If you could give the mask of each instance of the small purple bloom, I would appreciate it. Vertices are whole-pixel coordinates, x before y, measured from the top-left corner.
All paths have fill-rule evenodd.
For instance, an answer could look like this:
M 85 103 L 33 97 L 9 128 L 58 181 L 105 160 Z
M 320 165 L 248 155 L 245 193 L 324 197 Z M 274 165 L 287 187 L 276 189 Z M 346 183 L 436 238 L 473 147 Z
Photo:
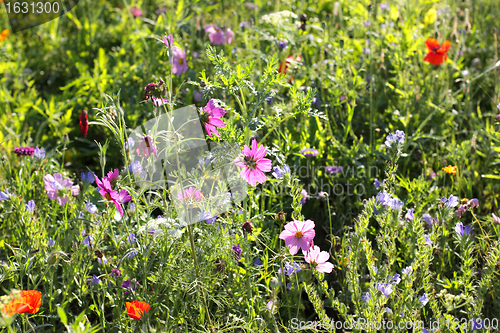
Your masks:
M 91 235 L 89 235 L 83 239 L 82 243 L 87 246 L 92 247 L 94 244 L 93 239 Z M 82 236 L 84 236 L 86 235 L 85 231 L 83 231 L 82 234 Z
M 378 193 L 375 198 L 375 202 L 379 203 L 385 206 L 388 205 L 391 200 L 390 194 L 385 191 Z
M 390 4 L 388 3 L 380 3 L 380 7 L 382 10 L 386 10 L 386 9 L 390 8 Z
M 132 259 L 139 253 L 135 250 L 134 250 L 130 252 L 127 256 L 128 259 Z
M 87 202 L 86 205 L 86 210 L 91 213 L 94 214 L 97 210 L 97 209 L 96 205 L 92 204 L 91 202 Z
M 376 178 L 375 178 L 374 182 L 374 186 L 378 189 L 381 185 L 380 181 Z
M 454 228 L 456 232 L 459 236 L 466 237 L 470 234 L 471 230 L 471 227 L 469 226 L 465 226 L 460 222 L 456 224 L 455 228 Z
M 120 277 L 121 275 L 121 270 L 118 268 L 113 268 L 111 271 L 110 276 L 114 277 L 117 278 L 115 277 Z
M 234 251 L 234 255 L 236 262 L 237 265 L 238 263 L 241 258 L 242 250 L 239 244 L 233 244 L 232 247 L 233 253 Z
M 136 237 L 134 233 L 130 233 L 127 237 L 127 240 L 129 244 L 132 244 L 137 242 L 137 241 Z
M 33 212 L 35 210 L 36 206 L 35 207 L 35 202 L 34 200 L 30 200 L 25 206 L 26 210 L 30 211 L 28 212 Z
M 134 212 L 136 207 L 134 203 L 130 203 L 129 208 L 130 212 Z
M 410 275 L 413 271 L 412 267 L 410 266 L 408 266 L 402 270 L 402 273 L 405 275 Z
M 343 171 L 343 167 L 341 166 L 326 166 L 324 170 L 330 174 L 334 175 L 339 173 Z
M 93 184 L 91 183 L 95 182 L 95 178 L 93 172 L 89 172 L 86 174 L 83 172 L 81 172 L 81 178 L 82 182 L 86 182 L 90 184 Z
M 395 273 L 395 274 L 391 279 L 390 277 L 390 282 L 392 283 L 399 284 L 401 280 L 400 275 L 401 274 Z
M 452 195 L 451 194 L 449 198 L 444 197 L 443 196 L 441 200 L 446 207 L 450 208 L 455 207 L 459 204 L 459 200 L 458 197 Z
M 392 310 L 389 308 L 387 307 L 383 310 L 387 313 L 392 313 Z
M 432 218 L 430 214 L 427 213 L 423 215 L 422 218 L 427 224 L 431 227 L 433 223 L 432 222 Z
M 278 44 L 279 48 L 283 50 L 287 48 L 288 46 L 286 41 L 280 41 Z
M 391 209 L 399 210 L 402 209 L 403 205 L 403 202 L 397 198 L 392 198 L 391 200 L 390 198 L 389 204 L 388 204 Z
M 125 142 L 125 149 L 127 150 L 131 149 L 135 146 L 135 142 L 133 138 L 131 137 L 129 137 Z
M 102 258 L 98 258 L 97 260 L 99 264 L 103 265 L 108 264 L 108 262 L 107 258 L 103 255 L 103 257 Z
M 5 190 L 5 193 L 4 191 L 0 191 L 0 201 L 2 201 L 8 199 L 10 196 L 10 192 L 9 194 L 8 190 Z
M 386 138 L 385 145 L 389 148 L 391 148 L 394 142 L 396 144 L 399 149 L 404 145 L 405 138 L 405 134 L 403 131 L 397 130 L 395 134 L 389 134 Z
M 55 244 L 55 242 L 50 236 L 48 240 L 48 245 L 50 246 L 54 246 Z
M 101 282 L 99 278 L 94 274 L 92 278 L 87 280 L 87 284 L 91 285 L 100 284 L 100 282 Z
M 413 209 L 409 209 L 406 214 L 405 217 L 406 220 L 411 221 L 414 219 L 414 209 L 412 208 Z
M 306 201 L 307 198 L 309 197 L 307 192 L 304 188 L 303 190 L 302 188 L 301 193 L 302 196 L 300 201 L 301 205 L 304 205 Z
M 275 171 L 271 174 L 276 178 L 279 179 L 284 177 L 285 175 L 290 173 L 290 169 L 288 165 L 284 164 L 283 168 L 276 166 L 272 169 Z
M 479 202 L 477 198 L 472 198 L 474 199 L 469 200 L 468 204 L 470 207 L 470 209 L 473 209 L 474 207 L 479 206 Z
M 129 293 L 130 292 L 135 291 L 136 286 L 140 284 L 139 283 L 138 280 L 135 284 L 133 283 L 128 279 L 122 283 L 121 287 L 125 289 L 126 289 L 125 293 Z
M 421 303 L 423 307 L 424 306 L 428 303 L 429 299 L 428 300 L 428 295 L 429 294 L 425 293 L 418 299 L 420 303 Z
M 492 212 L 493 221 L 500 224 L 500 217 L 497 216 L 493 213 Z
M 319 153 L 320 152 L 316 149 L 312 148 L 303 148 L 300 152 L 303 156 L 308 157 L 314 157 L 318 155 Z
M 210 211 L 206 211 L 202 210 L 199 215 L 199 219 L 200 221 L 204 221 L 208 224 L 214 224 L 214 221 L 215 223 L 217 217 L 216 215 L 212 215 Z
M 33 156 L 38 159 L 43 159 L 46 155 L 46 153 L 44 149 L 42 147 L 41 149 L 37 146 L 35 149 Z
M 432 242 L 429 236 L 428 235 L 424 235 L 425 240 L 425 244 L 431 246 L 432 246 L 433 243 Z
M 138 9 L 140 8 L 134 7 L 130 10 L 130 11 L 134 18 L 141 16 L 142 16 L 142 10 Z
M 263 265 L 263 263 L 261 259 L 260 258 L 256 258 L 254 262 L 254 266 L 259 266 Z
M 477 322 L 477 321 L 474 317 L 472 320 L 472 324 L 471 331 L 479 330 L 483 329 L 483 325 Z
M 378 283 L 376 287 L 378 291 L 380 291 L 385 295 L 383 296 L 389 297 L 390 295 L 393 291 L 393 285 L 389 283 Z
M 374 271 L 376 275 L 378 273 L 378 269 L 374 264 L 372 267 L 372 268 Z
M 361 300 L 365 302 L 368 302 L 371 298 L 370 294 L 367 292 L 361 295 Z

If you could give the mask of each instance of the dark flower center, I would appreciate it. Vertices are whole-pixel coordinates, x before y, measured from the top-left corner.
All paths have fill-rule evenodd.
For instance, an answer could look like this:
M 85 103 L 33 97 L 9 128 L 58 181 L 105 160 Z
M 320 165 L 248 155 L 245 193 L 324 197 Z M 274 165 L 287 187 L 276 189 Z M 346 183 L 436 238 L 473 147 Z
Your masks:
M 247 166 L 249 168 L 253 170 L 256 168 L 257 162 L 256 160 L 248 156 L 245 156 L 245 163 Z
M 295 235 L 295 237 L 299 239 L 303 237 L 303 233 L 301 231 L 297 231 Z
M 113 201 L 112 200 L 110 193 L 106 193 L 104 197 L 109 201 Z

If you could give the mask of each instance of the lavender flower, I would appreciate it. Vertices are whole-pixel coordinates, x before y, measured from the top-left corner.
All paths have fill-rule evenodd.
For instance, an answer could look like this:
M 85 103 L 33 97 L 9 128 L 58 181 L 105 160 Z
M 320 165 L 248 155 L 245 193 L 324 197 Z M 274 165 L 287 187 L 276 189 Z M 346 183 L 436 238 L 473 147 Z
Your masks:
M 97 209 L 96 205 L 92 204 L 91 202 L 87 202 L 86 205 L 86 210 L 91 213 L 94 214 L 97 210 Z
M 378 189 L 381 185 L 380 181 L 376 178 L 375 178 L 374 182 L 374 186 Z
M 410 275 L 413 271 L 412 267 L 410 266 L 408 266 L 402 270 L 402 273 L 405 275 Z
M 380 291 L 385 295 L 383 296 L 389 297 L 390 295 L 393 291 L 393 285 L 389 283 L 378 283 L 376 287 L 378 291 Z
M 320 152 L 316 149 L 312 148 L 303 148 L 300 152 L 303 156 L 308 157 L 314 157 L 318 155 L 319 153 Z
M 443 197 L 442 197 L 441 201 L 444 205 L 446 207 L 451 208 L 455 207 L 459 204 L 459 200 L 458 197 L 452 195 L 451 194 L 449 198 Z
M 55 242 L 50 236 L 48 240 L 48 245 L 50 246 L 54 246 L 55 244 Z
M 236 262 L 237 265 L 238 263 L 241 258 L 242 250 L 239 244 L 233 244 L 232 247 L 233 253 L 234 251 L 234 255 Z
M 260 258 L 256 258 L 254 261 L 254 266 L 259 266 L 263 265 L 263 263 L 261 259 Z
M 367 292 L 361 295 L 361 300 L 365 302 L 368 302 L 371 298 L 370 294 Z
M 111 271 L 110 276 L 116 278 L 116 277 L 120 277 L 121 275 L 121 270 L 118 268 L 113 268 Z
M 42 147 L 41 149 L 37 146 L 35 149 L 33 156 L 37 159 L 41 159 L 45 158 L 46 154 L 45 150 Z
M 30 200 L 25 206 L 26 210 L 30 212 L 33 212 L 35 210 L 36 206 L 35 207 L 35 202 L 34 200 Z
M 300 201 L 301 205 L 304 205 L 306 201 L 307 198 L 309 197 L 307 191 L 304 189 L 302 189 L 301 192 L 302 197 Z
M 388 204 L 391 209 L 398 210 L 402 209 L 403 205 L 403 202 L 397 198 L 391 198 Z
M 337 174 L 343 171 L 343 167 L 341 166 L 327 166 L 325 169 L 326 172 L 333 175 Z
M 429 299 L 428 300 L 428 295 L 429 294 L 425 293 L 418 299 L 420 303 L 421 303 L 423 307 L 424 306 L 428 303 Z
M 424 235 L 425 240 L 425 244 L 431 246 L 432 246 L 433 243 L 432 242 L 429 236 L 428 235 Z
M 82 182 L 85 182 L 91 184 L 95 181 L 95 178 L 93 172 L 89 172 L 86 174 L 83 172 L 81 172 L 81 178 Z
M 413 221 L 414 217 L 414 209 L 409 209 L 406 214 L 405 217 L 405 219 L 409 221 Z
M 212 216 L 211 212 L 202 210 L 199 215 L 199 221 L 204 221 L 208 224 L 214 224 L 214 221 L 215 223 L 217 217 L 216 215 Z
M 381 204 L 385 206 L 385 205 L 389 205 L 389 203 L 391 200 L 390 194 L 385 191 L 381 192 L 380 192 L 376 195 L 375 200 L 376 202 Z
M 87 284 L 91 285 L 100 284 L 100 282 L 101 282 L 99 278 L 94 274 L 92 278 L 87 280 Z
M 286 41 L 279 41 L 278 44 L 279 48 L 282 50 L 286 49 L 288 46 Z
M 427 213 L 423 215 L 422 218 L 431 228 L 432 225 L 432 218 L 430 214 Z
M 133 259 L 138 253 L 138 251 L 134 250 L 130 252 L 127 256 L 128 259 Z
M 134 291 L 135 291 L 136 286 L 140 284 L 139 283 L 137 280 L 135 284 L 130 281 L 130 279 L 126 279 L 121 285 L 121 287 L 125 289 L 126 291 L 123 292 L 128 293 Z
M 288 165 L 286 164 L 281 168 L 277 166 L 276 166 L 272 169 L 275 171 L 271 174 L 276 178 L 279 179 L 290 173 L 290 169 Z
M 0 191 L 0 201 L 2 201 L 8 199 L 11 195 L 8 190 L 4 190 L 6 191 Z
M 125 141 L 125 145 L 124 145 L 126 150 L 132 149 L 135 145 L 135 142 L 133 138 L 131 137 L 130 137 Z
M 389 8 L 390 8 L 390 4 L 388 3 L 380 3 L 380 6 L 381 10 L 385 10 Z
M 103 254 L 102 258 L 98 258 L 97 260 L 99 264 L 103 265 L 108 264 L 108 260 L 107 259 Z
M 285 269 L 284 269 L 287 276 L 290 276 L 297 272 L 299 272 L 301 269 L 300 265 L 297 263 L 293 263 L 293 265 L 291 265 L 288 263 L 285 264 Z M 282 268 L 279 268 L 278 270 L 278 274 L 283 274 L 283 272 Z
M 395 143 L 399 149 L 404 145 L 405 138 L 405 134 L 403 131 L 397 130 L 395 134 L 389 134 L 386 138 L 385 145 L 389 148 L 391 148 L 393 145 Z
M 466 237 L 470 234 L 471 230 L 471 227 L 469 226 L 465 226 L 460 222 L 456 224 L 455 228 L 454 228 L 457 234 L 462 237 Z
M 392 283 L 399 284 L 401 281 L 400 274 L 396 273 L 395 274 L 391 279 L 389 275 L 390 281 Z
M 137 242 L 137 241 L 136 237 L 134 233 L 130 233 L 127 237 L 127 240 L 130 245 Z

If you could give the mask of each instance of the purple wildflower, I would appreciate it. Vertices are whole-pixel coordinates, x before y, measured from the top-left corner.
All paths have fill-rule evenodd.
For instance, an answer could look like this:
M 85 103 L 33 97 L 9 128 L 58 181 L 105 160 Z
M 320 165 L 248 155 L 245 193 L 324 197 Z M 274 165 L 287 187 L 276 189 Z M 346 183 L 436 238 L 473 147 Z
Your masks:
M 399 149 L 404 145 L 405 138 L 405 134 L 403 131 L 397 130 L 395 134 L 389 134 L 386 138 L 385 145 L 389 148 L 390 148 L 394 145 L 392 144 L 395 143 Z
M 8 190 L 4 190 L 6 191 L 0 191 L 0 201 L 2 201 L 8 199 L 11 195 Z
M 406 220 L 411 221 L 414 219 L 414 209 L 409 209 L 406 214 L 405 217 Z
M 425 293 L 420 297 L 419 297 L 418 301 L 423 305 L 421 306 L 425 306 L 428 303 L 429 299 L 428 300 L 428 295 L 429 294 Z
M 234 255 L 236 262 L 237 265 L 238 263 L 241 258 L 242 250 L 239 244 L 233 244 L 232 247 L 233 253 L 234 251 Z
M 82 182 L 86 182 L 90 184 L 92 184 L 95 180 L 95 178 L 93 172 L 89 172 L 86 174 L 83 172 L 81 172 L 81 180 Z
M 326 168 L 325 166 L 325 171 L 330 174 L 334 175 L 339 173 L 343 171 L 343 167 L 341 166 L 327 166 Z
M 55 242 L 50 236 L 48 240 L 48 245 L 50 246 L 54 246 L 55 244 Z
M 35 210 L 36 206 L 35 207 L 35 202 L 34 200 L 30 200 L 25 206 L 26 210 L 30 211 L 28 212 L 33 212 Z
M 319 153 L 320 152 L 316 149 L 312 148 L 303 148 L 300 152 L 303 156 L 308 157 L 314 157 L 318 155 Z
M 471 227 L 469 226 L 465 226 L 460 222 L 456 224 L 455 228 L 454 228 L 456 232 L 459 236 L 466 237 L 470 234 L 471 230 Z
M 97 210 L 97 206 L 91 203 L 92 202 L 87 202 L 86 205 L 86 210 L 91 213 L 94 214 Z
M 45 158 L 46 154 L 45 150 L 43 148 L 39 148 L 38 145 L 35 149 L 33 156 L 37 159 L 41 159 Z
M 30 156 L 34 154 L 35 150 L 34 148 L 28 147 L 15 147 L 13 151 L 14 151 L 15 154 L 17 154 L 17 156 Z
M 120 277 L 121 275 L 121 270 L 118 268 L 113 268 L 111 271 L 110 276 L 114 277 L 117 278 L 115 277 Z
M 127 240 L 129 244 L 132 244 L 137 242 L 137 241 L 136 237 L 134 233 L 130 233 L 127 237 Z
M 376 287 L 378 291 L 381 291 L 384 295 L 385 297 L 389 297 L 390 295 L 393 291 L 393 285 L 389 283 L 378 283 Z
M 304 205 L 306 201 L 307 198 L 309 197 L 307 192 L 304 188 L 303 190 L 302 188 L 301 193 L 302 196 L 300 201 L 301 205 Z
M 91 285 L 100 284 L 100 282 L 101 282 L 99 278 L 94 274 L 92 278 L 87 280 L 87 284 Z

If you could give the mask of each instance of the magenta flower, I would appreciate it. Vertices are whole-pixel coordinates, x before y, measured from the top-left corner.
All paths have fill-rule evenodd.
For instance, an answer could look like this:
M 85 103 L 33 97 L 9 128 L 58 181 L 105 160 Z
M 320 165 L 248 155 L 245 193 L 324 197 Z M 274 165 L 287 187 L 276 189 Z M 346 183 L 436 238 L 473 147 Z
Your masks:
M 199 201 L 203 199 L 203 196 L 200 190 L 197 190 L 193 187 L 189 187 L 188 189 L 184 189 L 183 194 L 184 192 L 184 196 L 181 192 L 177 193 L 177 197 L 182 200 L 185 199 L 187 200 L 192 199 L 195 201 Z
M 13 151 L 18 156 L 30 156 L 34 154 L 35 153 L 35 149 L 30 147 L 15 147 Z
M 112 201 L 120 213 L 122 217 L 124 214 L 121 204 L 128 202 L 132 199 L 128 192 L 123 189 L 119 192 L 112 189 L 109 179 L 105 177 L 101 180 L 95 175 L 96 183 L 100 189 L 99 193 L 108 201 Z
M 225 115 L 225 110 L 221 108 L 216 105 L 213 99 L 211 99 L 204 108 L 201 108 L 201 113 L 200 117 L 201 121 L 204 126 L 209 137 L 211 137 L 211 133 L 220 138 L 220 134 L 217 131 L 216 127 L 225 127 L 226 125 L 223 120 L 219 119 Z
M 329 256 L 328 252 L 319 250 L 321 249 L 317 246 L 313 246 L 306 252 L 304 260 L 307 262 L 320 273 L 330 273 L 334 267 L 333 263 L 328 262 Z
M 114 169 L 114 171 L 109 171 L 106 177 L 103 178 L 109 179 L 107 180 L 112 184 L 116 183 L 116 182 L 119 177 L 119 169 Z
M 231 44 L 234 37 L 234 33 L 231 29 L 227 28 L 228 29 L 223 29 L 214 24 L 210 24 L 205 26 L 205 31 L 209 36 L 210 42 L 214 44 L 215 45 L 227 44 Z
M 492 212 L 493 221 L 500 224 L 500 217 L 497 216 L 493 213 Z
M 239 175 L 245 180 L 252 186 L 256 186 L 256 183 L 263 183 L 267 180 L 264 172 L 271 172 L 272 164 L 271 160 L 263 157 L 266 155 L 266 149 L 262 144 L 259 148 L 255 139 L 252 142 L 252 146 L 251 150 L 246 144 L 242 150 L 243 158 L 240 157 L 236 162 L 235 165 L 244 168 Z
M 138 9 L 140 8 L 134 7 L 130 9 L 130 11 L 133 16 L 136 17 L 142 16 L 142 10 Z
M 172 50 L 173 55 L 172 58 L 172 73 L 177 75 L 180 76 L 184 71 L 185 73 L 188 69 L 187 63 L 186 60 L 186 54 L 183 50 L 178 47 L 174 47 Z
M 68 191 L 72 196 L 77 196 L 79 193 L 79 185 L 73 185 L 73 182 L 68 178 L 63 179 L 63 176 L 59 173 L 52 175 L 48 174 L 43 178 L 47 194 L 51 200 L 57 199 L 59 204 L 64 207 L 69 200 L 68 195 L 67 197 Z
M 166 36 L 165 35 L 162 41 L 167 47 L 172 47 L 174 46 L 173 39 L 173 35 L 171 34 L 169 34 L 168 37 Z
M 150 156 L 151 152 L 153 152 L 157 158 L 157 150 L 155 145 L 151 136 L 148 135 L 143 137 L 143 140 L 141 140 L 137 149 L 136 148 L 136 153 L 140 156 L 142 155 L 148 157 Z M 142 153 L 141 155 L 141 151 L 142 149 Z
M 308 251 L 312 244 L 312 240 L 314 239 L 315 235 L 315 229 L 314 231 L 315 224 L 311 219 L 306 221 L 293 221 L 288 223 L 283 227 L 286 229 L 281 232 L 279 238 L 284 240 L 286 246 L 289 246 L 289 253 L 294 256 L 298 251 L 300 246 L 303 252 Z

